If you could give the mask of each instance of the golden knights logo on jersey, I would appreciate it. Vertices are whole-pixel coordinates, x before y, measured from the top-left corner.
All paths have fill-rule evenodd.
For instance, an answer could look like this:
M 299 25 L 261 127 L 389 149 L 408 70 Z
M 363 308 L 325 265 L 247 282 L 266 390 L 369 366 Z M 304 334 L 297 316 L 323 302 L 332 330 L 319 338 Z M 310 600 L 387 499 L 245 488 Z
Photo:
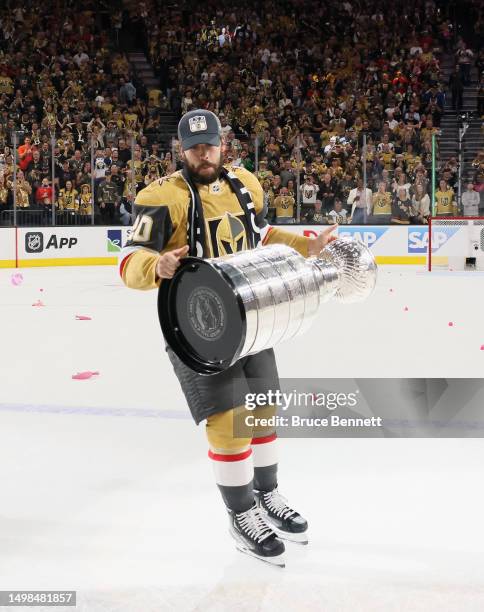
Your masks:
M 227 212 L 222 216 L 206 220 L 207 232 L 207 239 L 210 256 L 215 257 L 232 254 L 244 250 L 248 248 L 246 219 L 244 213 L 235 214 Z

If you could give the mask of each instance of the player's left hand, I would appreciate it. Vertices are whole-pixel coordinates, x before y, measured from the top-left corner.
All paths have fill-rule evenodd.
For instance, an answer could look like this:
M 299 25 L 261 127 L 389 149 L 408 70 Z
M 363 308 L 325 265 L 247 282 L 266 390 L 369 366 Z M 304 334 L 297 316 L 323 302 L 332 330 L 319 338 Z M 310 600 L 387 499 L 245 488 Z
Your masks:
M 334 224 L 320 232 L 318 236 L 314 239 L 310 239 L 308 245 L 308 255 L 311 257 L 317 257 L 320 253 L 328 244 L 337 239 L 337 236 L 331 235 L 333 231 L 337 228 L 337 224 Z

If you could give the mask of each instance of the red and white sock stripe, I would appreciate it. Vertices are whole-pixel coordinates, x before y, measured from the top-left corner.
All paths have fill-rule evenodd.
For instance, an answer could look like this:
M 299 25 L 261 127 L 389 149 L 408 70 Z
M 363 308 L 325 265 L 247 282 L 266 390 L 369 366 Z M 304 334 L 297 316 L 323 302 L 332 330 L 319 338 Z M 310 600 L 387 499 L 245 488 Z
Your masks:
M 252 448 L 248 448 L 236 454 L 225 454 L 219 453 L 209 450 L 208 454 L 213 466 L 216 482 L 219 485 L 230 487 L 231 486 L 240 486 L 247 485 L 253 478 Z
M 276 432 L 267 436 L 253 438 L 251 442 L 253 454 L 253 461 L 254 467 L 264 467 L 276 464 L 278 461 L 278 452 L 277 437 Z

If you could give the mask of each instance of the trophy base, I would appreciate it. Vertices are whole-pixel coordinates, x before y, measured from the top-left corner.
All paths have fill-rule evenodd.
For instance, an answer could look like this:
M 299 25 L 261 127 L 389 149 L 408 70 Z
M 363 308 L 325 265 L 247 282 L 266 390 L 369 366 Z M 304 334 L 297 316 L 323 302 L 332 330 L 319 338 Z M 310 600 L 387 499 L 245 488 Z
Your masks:
M 191 257 L 183 258 L 180 266 L 172 279 L 162 281 L 158 295 L 158 311 L 160 323 L 166 342 L 182 361 L 193 370 L 201 374 L 208 375 L 223 371 L 237 361 L 243 348 L 246 335 L 246 316 L 243 301 L 231 287 L 230 280 L 214 261 Z

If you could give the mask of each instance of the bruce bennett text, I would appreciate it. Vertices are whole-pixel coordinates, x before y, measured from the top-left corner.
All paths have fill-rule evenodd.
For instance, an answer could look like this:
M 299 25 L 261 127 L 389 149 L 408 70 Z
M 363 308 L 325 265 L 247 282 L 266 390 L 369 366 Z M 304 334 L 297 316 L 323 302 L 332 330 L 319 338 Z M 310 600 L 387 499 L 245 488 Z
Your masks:
M 340 417 L 337 415 L 332 415 L 328 417 L 303 417 L 296 415 L 286 416 L 278 415 L 267 418 L 260 418 L 253 414 L 249 414 L 244 419 L 246 426 L 251 427 L 255 426 L 264 427 L 383 427 L 383 417 L 350 418 L 348 417 Z

